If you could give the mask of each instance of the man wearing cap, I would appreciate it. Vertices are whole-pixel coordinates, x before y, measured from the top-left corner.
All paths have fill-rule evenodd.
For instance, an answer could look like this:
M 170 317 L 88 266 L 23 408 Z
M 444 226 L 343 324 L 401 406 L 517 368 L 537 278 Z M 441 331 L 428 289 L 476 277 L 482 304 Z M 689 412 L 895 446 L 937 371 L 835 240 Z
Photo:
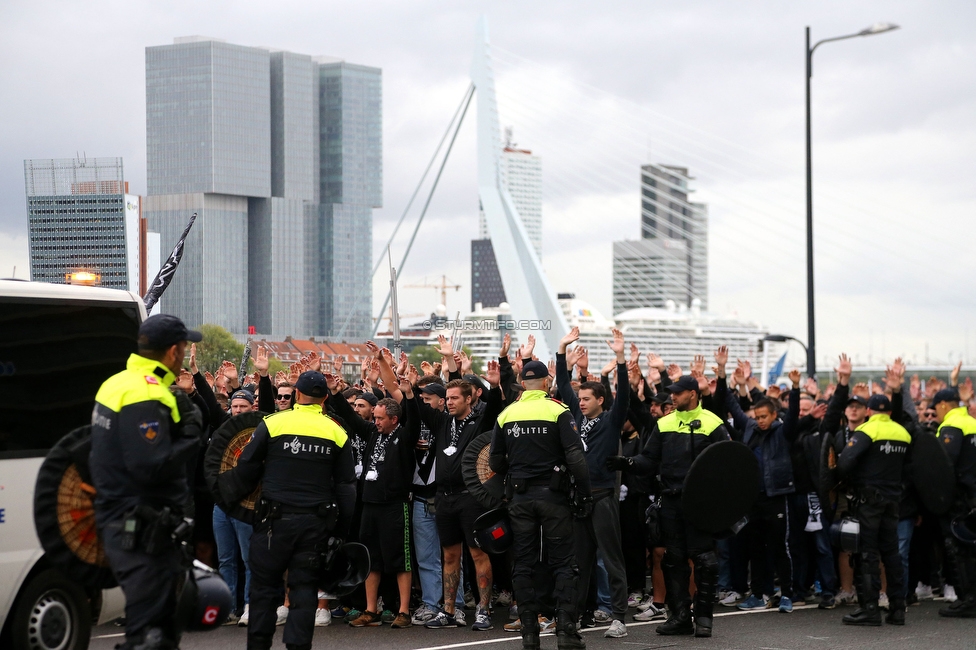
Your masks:
M 323 404 L 330 392 L 323 374 L 316 371 L 306 371 L 300 375 L 295 385 L 296 402 L 293 408 L 265 417 L 255 429 L 250 441 L 243 449 L 236 467 L 220 475 L 219 486 L 223 499 L 232 503 L 251 493 L 260 480 L 262 487 L 259 520 L 255 525 L 250 544 L 251 586 L 248 637 L 248 650 L 268 650 L 272 644 L 282 592 L 281 587 L 282 576 L 287 571 L 290 607 L 283 635 L 284 643 L 292 650 L 307 650 L 311 647 L 318 592 L 316 565 L 322 545 L 331 537 L 345 539 L 355 505 L 356 491 L 351 447 L 345 430 L 334 420 L 323 413 Z
M 532 571 L 540 552 L 540 528 L 555 585 L 557 645 L 561 649 L 586 647 L 577 629 L 577 592 L 587 586 L 578 584 L 574 547 L 573 523 L 569 497 L 569 473 L 575 479 L 577 500 L 586 517 L 592 509 L 589 472 L 574 419 L 566 406 L 549 398 L 550 379 L 547 366 L 539 361 L 528 361 L 522 366 L 521 381 L 524 390 L 518 400 L 503 411 L 495 423 L 488 464 L 495 473 L 507 474 L 514 491 L 509 507 L 514 543 L 513 584 L 517 601 L 524 649 L 531 650 L 539 649 L 541 594 L 537 593 Z
M 958 600 L 939 610 L 939 615 L 947 617 L 976 618 L 976 549 L 961 544 L 952 533 L 950 527 L 953 519 L 966 516 L 969 512 L 976 510 L 976 420 L 968 414 L 966 406 L 960 404 L 960 393 L 954 388 L 947 388 L 937 392 L 932 401 L 939 427 L 936 435 L 942 441 L 955 468 L 956 476 L 955 499 L 948 513 L 939 519 L 945 539 L 947 564 L 952 566 L 954 575 L 951 583 L 956 591 Z
M 675 410 L 658 421 L 640 455 L 634 457 L 612 456 L 606 462 L 607 468 L 626 470 L 638 475 L 660 475 L 662 500 L 660 513 L 662 533 L 666 550 L 662 566 L 667 586 L 669 619 L 655 631 L 663 635 L 692 635 L 709 638 L 712 633 L 712 614 L 718 578 L 718 564 L 714 536 L 695 527 L 684 518 L 681 495 L 685 477 L 694 459 L 711 444 L 730 439 L 727 430 L 719 416 L 702 408 L 698 380 L 686 374 L 668 386 Z M 694 623 L 690 612 L 689 582 L 691 575 L 688 559 L 693 561 L 696 586 Z
M 879 560 L 884 562 L 890 605 L 887 623 L 905 625 L 905 610 L 904 569 L 898 547 L 897 531 L 904 465 L 912 438 L 907 430 L 891 418 L 892 405 L 887 395 L 871 395 L 867 404 L 868 420 L 856 428 L 837 460 L 837 470 L 855 492 L 852 510 L 860 524 L 859 552 L 854 556 L 854 581 L 860 607 L 852 613 L 843 617 L 843 623 L 850 625 L 880 626 L 882 622 L 879 606 L 880 571 Z M 888 388 L 900 392 L 900 386 L 888 380 Z
M 183 392 L 169 390 L 181 369 L 187 341 L 200 342 L 201 333 L 189 330 L 177 317 L 157 314 L 146 319 L 139 328 L 137 351 L 127 360 L 126 369 L 107 379 L 98 390 L 92 415 L 92 433 L 89 463 L 94 488 L 96 521 L 109 563 L 126 597 L 126 647 L 150 650 L 176 648 L 182 627 L 176 620 L 177 586 L 185 570 L 179 546 L 167 541 L 180 518 L 194 514 L 182 511 L 190 496 L 192 475 L 186 471 L 200 449 L 203 430 L 202 415 Z M 152 550 L 148 532 L 152 525 L 160 526 L 162 544 Z

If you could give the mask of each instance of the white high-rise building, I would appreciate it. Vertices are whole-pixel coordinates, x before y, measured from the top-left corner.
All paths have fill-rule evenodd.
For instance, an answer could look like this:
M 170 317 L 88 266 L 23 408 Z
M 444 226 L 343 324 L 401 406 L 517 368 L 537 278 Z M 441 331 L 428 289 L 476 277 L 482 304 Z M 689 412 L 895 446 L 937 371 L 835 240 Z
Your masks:
M 534 154 L 529 150 L 517 148 L 516 143 L 512 141 L 513 129 L 508 126 L 505 130 L 506 143 L 501 156 L 501 176 L 515 204 L 536 254 L 541 260 L 542 242 L 542 161 L 540 156 Z M 479 214 L 479 238 L 484 239 L 489 238 L 484 215 Z
M 688 305 L 688 243 L 681 239 L 656 238 L 648 239 L 617 241 L 613 243 L 613 297 L 612 306 L 614 315 L 628 310 L 648 307 L 663 308 L 669 300 L 677 304 Z

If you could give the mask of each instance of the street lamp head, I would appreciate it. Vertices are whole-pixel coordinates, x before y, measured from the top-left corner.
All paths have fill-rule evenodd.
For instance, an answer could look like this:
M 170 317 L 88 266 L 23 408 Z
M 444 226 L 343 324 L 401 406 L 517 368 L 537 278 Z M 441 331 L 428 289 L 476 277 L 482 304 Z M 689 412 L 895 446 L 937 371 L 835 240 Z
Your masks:
M 767 334 L 763 340 L 773 342 L 786 342 L 794 338 L 785 335 L 775 334 Z
M 900 28 L 898 25 L 886 22 L 878 22 L 860 31 L 857 35 L 862 36 L 873 35 L 895 30 Z

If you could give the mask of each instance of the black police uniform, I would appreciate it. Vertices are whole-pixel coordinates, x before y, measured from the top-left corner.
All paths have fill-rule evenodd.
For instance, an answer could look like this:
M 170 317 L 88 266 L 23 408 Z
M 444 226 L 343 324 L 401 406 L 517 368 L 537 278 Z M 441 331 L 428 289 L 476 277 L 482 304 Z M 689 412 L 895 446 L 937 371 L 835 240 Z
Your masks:
M 607 461 L 609 466 L 639 475 L 660 475 L 661 492 L 660 525 L 666 552 L 661 565 L 667 585 L 667 598 L 670 616 L 656 631 L 663 635 L 692 634 L 711 637 L 713 608 L 717 590 L 718 568 L 714 535 L 695 527 L 685 518 L 681 502 L 684 480 L 695 458 L 711 444 L 730 439 L 721 418 L 704 409 L 699 401 L 698 407 L 688 411 L 674 411 L 658 420 L 641 454 L 632 458 L 612 457 Z M 694 563 L 694 573 L 697 589 L 695 599 L 695 625 L 691 620 L 689 586 L 691 574 L 688 559 Z M 671 392 L 697 389 L 697 381 L 687 375 L 670 386 Z
M 192 512 L 184 513 L 184 506 L 190 502 L 192 475 L 188 473 L 201 446 L 202 415 L 181 391 L 175 395 L 169 388 L 177 377 L 167 368 L 157 361 L 133 353 L 127 361 L 126 369 L 104 381 L 96 396 L 92 419 L 92 442 L 89 463 L 96 494 L 94 504 L 96 521 L 109 564 L 126 597 L 126 648 L 176 648 L 182 633 L 181 624 L 176 618 L 176 607 L 186 562 L 171 534 L 184 515 L 192 517 Z M 175 317 L 163 315 L 147 319 L 140 329 L 140 345 L 162 350 L 182 340 L 200 341 L 199 333 L 188 331 Z
M 904 588 L 904 568 L 898 549 L 897 527 L 904 465 L 911 441 L 909 432 L 890 417 L 891 404 L 886 397 L 880 395 L 871 397 L 868 403 L 870 409 L 883 412 L 876 413 L 856 429 L 837 460 L 838 471 L 851 485 L 855 496 L 850 508 L 860 524 L 859 551 L 854 557 L 855 585 L 861 607 L 843 618 L 844 623 L 855 625 L 881 625 L 881 618 L 878 604 L 880 585 L 879 559 L 884 562 L 890 606 L 889 623 L 904 624 L 905 603 Z
M 943 617 L 976 618 L 976 549 L 960 543 L 952 533 L 950 526 L 953 519 L 965 515 L 976 508 L 976 419 L 968 415 L 966 407 L 960 406 L 948 412 L 938 429 L 937 435 L 944 444 L 956 473 L 956 488 L 953 502 L 948 513 L 940 518 L 945 544 L 947 564 L 953 574 L 946 579 L 956 591 L 959 600 L 938 611 Z M 959 396 L 953 389 L 944 389 L 952 392 L 951 396 L 939 392 L 933 401 L 954 401 L 958 404 Z
M 537 617 L 542 605 L 532 572 L 540 552 L 540 526 L 555 586 L 558 648 L 585 648 L 577 629 L 577 603 L 578 575 L 574 554 L 573 518 L 569 496 L 569 474 L 573 475 L 578 502 L 591 505 L 589 475 L 580 438 L 571 414 L 566 406 L 550 398 L 542 390 L 527 390 L 498 417 L 493 432 L 489 461 L 492 470 L 501 474 L 508 473 L 514 492 L 508 509 L 513 533 L 515 558 L 512 579 L 519 612 L 524 649 L 539 648 L 539 625 Z M 543 378 L 549 374 L 542 362 L 532 362 L 523 372 L 523 379 L 537 369 Z
M 261 480 L 263 519 L 254 526 L 250 546 L 251 588 L 247 647 L 251 650 L 267 650 L 271 647 L 277 619 L 276 610 L 282 601 L 282 579 L 287 570 L 290 608 L 282 639 L 289 649 L 301 650 L 310 648 L 314 630 L 320 555 L 329 536 L 345 538 L 355 503 L 355 476 L 348 435 L 337 422 L 323 414 L 320 404 L 297 404 L 291 409 L 267 416 L 257 427 L 241 454 L 236 467 L 220 476 L 220 491 L 230 501 L 236 501 L 250 493 Z M 328 392 L 321 373 L 308 371 L 299 378 L 296 389 L 306 395 L 322 397 Z

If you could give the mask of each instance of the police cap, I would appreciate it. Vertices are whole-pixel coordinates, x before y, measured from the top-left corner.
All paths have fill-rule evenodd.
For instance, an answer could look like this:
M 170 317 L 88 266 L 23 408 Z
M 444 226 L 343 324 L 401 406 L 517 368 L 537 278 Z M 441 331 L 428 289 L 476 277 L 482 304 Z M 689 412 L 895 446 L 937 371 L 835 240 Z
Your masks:
M 939 402 L 950 402 L 956 404 L 960 401 L 958 390 L 954 388 L 945 388 L 938 391 L 933 397 L 929 408 L 934 408 Z
M 690 375 L 682 375 L 679 379 L 668 386 L 668 389 L 671 394 L 692 390 L 697 391 L 699 390 L 699 385 L 697 379 Z
M 548 367 L 541 361 L 534 360 L 526 363 L 523 366 L 521 374 L 521 379 L 526 380 L 543 379 L 548 377 L 549 375 Z
M 877 394 L 871 396 L 867 402 L 867 406 L 870 410 L 878 412 L 889 412 L 893 409 L 891 403 L 887 396 L 881 394 Z
M 158 314 L 149 317 L 140 325 L 138 333 L 138 348 L 148 350 L 164 350 L 182 341 L 201 342 L 203 337 L 201 333 L 193 330 L 188 330 L 184 323 L 175 316 L 164 314 Z
M 295 385 L 296 390 L 305 395 L 316 398 L 327 397 L 329 390 L 324 375 L 320 372 L 308 370 L 302 373 L 299 377 Z

